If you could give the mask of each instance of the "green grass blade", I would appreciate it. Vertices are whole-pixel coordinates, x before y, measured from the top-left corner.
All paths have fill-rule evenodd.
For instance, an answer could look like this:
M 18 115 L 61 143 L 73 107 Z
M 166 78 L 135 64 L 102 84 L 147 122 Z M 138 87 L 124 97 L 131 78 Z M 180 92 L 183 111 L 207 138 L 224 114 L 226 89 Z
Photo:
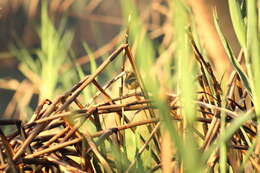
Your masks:
M 158 79 L 156 79 L 156 72 L 153 67 L 155 58 L 155 49 L 156 49 L 153 45 L 151 41 L 146 34 L 146 28 L 142 25 L 142 21 L 137 12 L 137 10 L 132 1 L 126 1 L 122 0 L 121 2 L 123 13 L 124 19 L 126 24 L 129 24 L 129 42 L 134 44 L 133 47 L 136 47 L 135 54 L 135 61 L 136 59 L 138 69 L 142 75 L 144 85 L 148 92 L 152 93 L 153 97 L 151 99 L 158 108 L 159 110 L 159 114 L 162 120 L 162 126 L 166 128 L 169 132 L 176 146 L 178 154 L 182 151 L 184 151 L 184 148 L 181 143 L 182 143 L 181 139 L 178 134 L 175 125 L 171 119 L 170 114 L 165 98 L 160 95 L 161 89 L 158 82 Z M 129 20 L 129 16 L 131 16 L 130 22 Z
M 229 0 L 229 9 L 232 21 L 233 27 L 235 31 L 237 37 L 242 48 L 246 48 L 246 24 L 245 26 L 244 20 L 242 16 L 242 10 L 241 12 L 240 6 L 237 0 Z
M 228 127 L 229 128 L 225 128 L 225 133 L 222 133 L 220 137 L 216 140 L 216 143 L 211 145 L 207 151 L 203 153 L 202 158 L 203 161 L 207 161 L 210 156 L 216 149 L 218 147 L 222 144 L 227 142 L 240 127 L 246 122 L 252 119 L 253 118 L 252 111 L 253 110 L 251 110 L 246 113 L 241 115 L 234 119 L 233 120 Z
M 219 20 L 217 15 L 215 11 L 214 14 L 214 20 L 215 26 L 219 35 L 226 52 L 231 63 L 236 71 L 240 77 L 245 87 L 251 96 L 252 96 L 252 91 L 251 87 L 250 82 L 246 74 L 243 70 L 241 66 L 237 60 L 235 59 L 234 54 L 231 48 L 225 38 L 220 28 L 219 24 Z
M 254 0 L 247 0 L 247 15 L 248 13 L 247 22 L 248 20 L 247 26 L 248 24 L 247 31 L 247 56 L 249 63 L 249 64 L 252 69 L 250 69 L 252 73 L 253 78 L 251 82 L 253 83 L 253 96 L 255 108 L 257 116 L 260 116 L 260 89 L 259 91 L 260 83 L 259 79 L 260 73 L 260 59 L 259 48 L 260 48 L 259 44 L 258 25 L 257 16 L 257 12 L 256 1 Z
M 40 75 L 40 65 L 38 60 L 36 59 L 35 61 L 34 59 L 26 48 L 23 48 L 25 47 L 21 45 L 23 44 L 19 44 L 19 47 L 11 46 L 10 48 L 11 52 L 14 56 L 18 58 L 19 62 L 20 61 L 28 67 L 26 68 L 28 68 L 37 75 Z
M 176 85 L 179 93 L 180 93 L 181 107 L 181 111 L 186 127 L 185 133 L 183 138 L 183 142 L 182 146 L 184 150 L 180 151 L 183 160 L 184 168 L 187 172 L 202 172 L 202 162 L 200 162 L 200 156 L 198 151 L 196 147 L 196 141 L 193 134 L 192 129 L 193 125 L 196 115 L 195 108 L 196 110 L 195 104 L 192 103 L 195 98 L 196 85 L 192 82 L 195 80 L 196 69 L 195 62 L 191 54 L 192 50 L 190 45 L 188 32 L 189 20 L 189 16 L 190 14 L 187 6 L 184 2 L 175 0 L 171 5 L 173 13 L 172 17 L 175 36 L 175 41 L 176 45 L 175 56 L 177 63 L 177 81 Z M 184 148 L 189 148 L 189 151 L 188 151 Z
M 220 139 L 221 143 L 222 141 L 227 142 L 238 129 L 247 121 L 252 119 L 253 118 L 252 113 L 252 111 L 249 111 L 245 114 L 240 116 L 233 120 L 231 124 L 226 129 L 225 133 Z
M 220 171 L 221 173 L 225 173 L 226 171 L 227 154 L 227 148 L 226 143 L 223 139 L 223 141 L 220 141 L 220 164 L 219 162 L 220 167 Z M 225 128 L 226 122 L 226 116 L 224 112 L 225 111 L 221 111 L 221 121 L 220 132 L 220 136 L 221 136 L 225 135 L 226 127 Z M 224 99 L 222 95 L 221 101 L 222 100 L 221 106 L 224 107 L 224 105 L 226 105 L 225 101 L 225 97 Z
M 93 52 L 87 44 L 88 43 L 83 43 L 83 46 L 85 50 L 88 55 L 90 61 L 89 68 L 91 74 L 92 74 L 96 71 L 97 67 L 97 65 L 95 59 L 93 55 Z M 92 96 L 95 92 L 96 94 L 97 89 L 92 85 L 90 87 L 90 91 L 92 91 L 88 94 L 92 94 Z M 98 82 L 98 77 L 96 79 Z
M 258 32 L 260 32 L 260 29 L 259 31 L 260 27 L 260 13 L 258 11 Z M 260 5 L 260 1 L 257 1 L 257 6 L 259 10 Z
M 54 92 L 57 85 L 61 81 L 60 76 L 60 71 L 63 65 L 68 58 L 68 53 L 74 34 L 70 31 L 65 31 L 65 25 L 63 21 L 58 29 L 56 29 L 50 18 L 49 19 L 47 2 L 42 0 L 41 17 L 41 25 L 38 30 L 38 33 L 41 40 L 41 49 L 36 52 L 40 60 L 41 66 L 41 74 L 42 84 L 40 90 L 40 99 L 47 98 L 53 98 Z
M 220 159 L 219 163 L 220 167 L 220 172 L 222 173 L 226 173 L 226 169 L 227 155 L 227 148 L 225 143 L 223 142 L 221 142 L 220 145 Z

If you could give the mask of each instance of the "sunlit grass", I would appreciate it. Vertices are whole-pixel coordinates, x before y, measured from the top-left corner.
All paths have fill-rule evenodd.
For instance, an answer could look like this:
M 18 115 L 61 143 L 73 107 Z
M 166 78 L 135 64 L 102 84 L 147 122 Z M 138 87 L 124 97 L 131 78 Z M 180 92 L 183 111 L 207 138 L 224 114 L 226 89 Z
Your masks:
M 127 30 L 128 37 L 125 48 L 95 79 L 98 83 L 102 85 L 121 72 L 124 66 L 123 59 L 127 59 L 127 70 L 134 72 L 140 87 L 132 91 L 127 89 L 123 83 L 125 75 L 104 91 L 100 89 L 101 95 L 91 103 L 92 97 L 100 90 L 91 82 L 82 92 L 72 106 L 61 111 L 84 110 L 96 108 L 88 117 L 74 118 L 74 114 L 62 119 L 71 126 L 75 125 L 78 139 L 82 136 L 82 145 L 85 153 L 78 154 L 74 160 L 83 169 L 85 165 L 81 161 L 88 158 L 92 167 L 97 172 L 146 172 L 158 169 L 162 172 L 205 172 L 218 170 L 223 173 L 229 170 L 239 170 L 243 171 L 253 158 L 251 154 L 260 154 L 260 144 L 255 135 L 256 127 L 259 127 L 260 103 L 259 80 L 257 80 L 260 75 L 259 46 L 259 14 L 256 1 L 246 1 L 247 11 L 244 11 L 244 1 L 229 0 L 229 5 L 233 26 L 245 59 L 244 65 L 237 58 L 221 29 L 216 10 L 213 14 L 216 29 L 222 42 L 223 46 L 237 76 L 233 77 L 229 86 L 221 86 L 229 82 L 225 81 L 221 84 L 221 79 L 216 79 L 213 66 L 209 62 L 206 51 L 200 41 L 200 37 L 197 32 L 192 10 L 185 1 L 176 0 L 167 4 L 170 21 L 166 31 L 173 33 L 165 47 L 151 38 L 151 25 L 146 24 L 136 3 L 132 1 L 120 0 L 121 4 L 123 20 L 123 30 Z M 66 30 L 66 20 L 61 21 L 60 26 L 57 30 L 48 15 L 46 0 L 44 1 L 41 13 L 41 25 L 37 28 L 41 44 L 39 49 L 34 50 L 33 54 L 24 48 L 12 49 L 21 62 L 20 69 L 39 89 L 39 100 L 47 98 L 52 100 L 58 95 L 66 91 L 79 81 L 96 73 L 99 66 L 89 45 L 83 41 L 82 46 L 90 59 L 85 70 L 72 55 L 70 46 L 73 38 L 73 32 Z M 126 106 L 119 111 L 98 114 L 98 111 L 105 111 L 104 107 L 114 106 L 127 103 L 134 100 L 130 105 L 140 101 L 148 101 L 147 110 L 135 109 L 133 114 L 124 110 Z M 102 135 L 106 135 L 108 128 L 126 126 L 130 123 L 152 119 L 156 119 L 156 123 L 150 123 L 143 126 L 128 127 L 103 139 Z M 126 101 L 122 99 L 123 94 L 142 92 L 143 96 L 136 95 Z M 236 165 L 231 162 L 240 158 L 230 154 L 235 148 L 242 158 Z M 103 134 L 95 136 L 93 140 L 90 136 L 103 130 Z M 73 94 L 73 90 L 65 99 L 69 100 Z M 234 91 L 242 89 L 243 96 Z M 102 58 L 104 63 L 107 59 L 108 53 Z M 63 68 L 65 64 L 71 64 L 70 68 Z M 83 123 L 80 127 L 76 126 L 77 121 Z M 233 91 L 233 95 L 228 98 L 228 93 Z M 79 145 L 75 145 L 75 152 L 79 149 Z M 248 99 L 251 106 L 244 104 Z M 246 147 L 240 150 L 234 147 Z M 252 170 L 258 170 L 252 164 Z M 166 149 L 162 146 L 173 146 Z M 252 120 L 256 116 L 258 121 Z M 130 122 L 125 121 L 125 116 Z M 239 82 L 243 85 L 239 88 Z

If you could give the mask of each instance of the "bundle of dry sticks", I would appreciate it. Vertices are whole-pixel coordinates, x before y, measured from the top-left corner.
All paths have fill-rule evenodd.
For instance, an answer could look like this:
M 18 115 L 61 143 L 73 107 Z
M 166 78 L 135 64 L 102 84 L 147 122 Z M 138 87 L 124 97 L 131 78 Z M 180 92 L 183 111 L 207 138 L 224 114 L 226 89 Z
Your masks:
M 19 120 L 0 120 L 0 126 L 7 125 L 16 125 L 17 129 L 12 132 L 12 134 L 5 135 L 0 128 L 1 143 L 0 148 L 0 171 L 6 171 L 21 172 L 25 171 L 44 172 L 60 172 L 61 168 L 71 172 L 94 172 L 95 168 L 94 160 L 105 166 L 105 170 L 112 170 L 113 166 L 112 161 L 104 157 L 99 148 L 104 140 L 108 140 L 123 146 L 122 141 L 123 136 L 120 132 L 129 129 L 135 132 L 135 127 L 143 125 L 151 125 L 150 136 L 147 140 L 141 136 L 142 141 L 144 144 L 144 149 L 150 149 L 148 144 L 151 139 L 159 146 L 160 133 L 156 133 L 160 123 L 162 121 L 157 114 L 155 104 L 149 99 L 141 80 L 141 75 L 136 68 L 133 57 L 129 48 L 128 44 L 122 44 L 119 48 L 112 53 L 97 69 L 95 73 L 87 76 L 70 90 L 53 101 L 45 100 L 37 107 L 30 122 L 24 123 Z M 194 130 L 203 141 L 201 146 L 201 150 L 206 150 L 219 134 L 220 122 L 220 112 L 224 112 L 226 116 L 226 125 L 238 116 L 237 111 L 253 111 L 253 106 L 250 99 L 242 85 L 238 75 L 234 71 L 231 75 L 226 96 L 226 104 L 224 108 L 221 104 L 221 90 L 220 85 L 215 76 L 210 64 L 206 62 L 193 42 L 194 56 L 200 65 L 201 74 L 198 78 L 201 90 L 197 95 L 197 100 L 194 101 L 198 108 L 198 115 L 196 120 L 199 125 Z M 113 98 L 109 94 L 106 89 L 115 81 L 126 75 L 124 70 L 103 87 L 95 79 L 121 52 L 124 52 L 130 63 L 133 71 L 140 85 L 140 90 Z M 256 126 L 254 121 L 250 119 L 246 124 L 243 124 L 242 128 L 233 134 L 228 143 L 231 148 L 229 152 L 233 150 L 238 150 L 236 156 L 232 155 L 228 155 L 231 166 L 236 166 L 235 159 L 239 159 L 248 152 L 244 152 L 249 148 L 247 139 L 251 141 L 256 137 Z M 178 96 L 170 93 L 165 93 L 170 112 L 170 116 L 175 123 L 182 123 L 184 118 L 181 114 L 179 104 Z M 87 105 L 81 103 L 79 97 L 81 93 L 89 84 L 94 84 L 99 91 Z M 109 113 L 114 113 L 119 119 L 118 124 L 111 128 L 106 129 L 101 125 L 99 117 Z M 141 120 L 135 121 L 126 116 L 128 112 L 134 112 L 136 113 L 145 111 L 150 115 Z M 94 134 L 87 131 L 82 132 L 79 130 L 85 121 L 92 121 L 97 130 Z M 218 152 L 208 160 L 209 167 L 213 168 L 218 160 Z M 160 159 L 155 151 L 151 150 L 154 159 L 160 167 Z M 95 105 L 91 103 L 101 94 L 103 101 Z M 69 156 L 78 158 L 78 163 Z M 72 105 L 77 108 L 70 109 Z M 212 82 L 213 87 L 209 87 Z M 99 138 L 94 141 L 93 138 Z M 198 128 L 202 126 L 202 130 Z

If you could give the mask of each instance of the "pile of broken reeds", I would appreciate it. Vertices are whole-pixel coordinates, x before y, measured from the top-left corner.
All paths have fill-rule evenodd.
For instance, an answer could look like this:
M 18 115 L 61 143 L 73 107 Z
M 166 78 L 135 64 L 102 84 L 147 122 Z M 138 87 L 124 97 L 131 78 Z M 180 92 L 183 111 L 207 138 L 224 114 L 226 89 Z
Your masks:
M 103 168 L 106 172 L 115 172 L 118 162 L 114 160 L 101 149 L 102 144 L 106 141 L 119 147 L 124 145 L 125 136 L 124 131 L 129 128 L 133 133 L 139 125 L 147 127 L 149 134 L 141 134 L 142 147 L 137 152 L 136 158 L 140 157 L 145 150 L 150 150 L 154 165 L 151 165 L 150 172 L 156 171 L 164 165 L 163 157 L 165 156 L 162 139 L 164 139 L 165 134 L 161 134 L 158 130 L 162 121 L 157 114 L 157 107 L 150 98 L 152 97 L 146 90 L 142 83 L 142 76 L 137 70 L 130 50 L 128 44 L 123 44 L 115 51 L 97 68 L 96 72 L 86 77 L 67 92 L 53 101 L 47 99 L 40 103 L 35 111 L 32 120 L 26 123 L 19 120 L 1 120 L 0 125 L 16 125 L 17 129 L 7 136 L 0 130 L 1 141 L 0 150 L 0 172 L 4 171 L 21 172 L 25 171 L 42 172 L 60 172 L 63 170 L 71 172 L 97 172 Z M 193 42 L 193 50 L 194 56 L 200 66 L 200 74 L 196 81 L 200 86 L 200 90 L 197 94 L 197 100 L 193 100 L 197 107 L 197 111 L 196 126 L 194 126 L 194 132 L 198 137 L 199 149 L 202 153 L 207 151 L 219 138 L 221 122 L 224 122 L 224 126 L 228 128 L 231 123 L 239 117 L 238 112 L 245 112 L 245 121 L 234 131 L 221 138 L 226 142 L 228 147 L 227 154 L 228 163 L 236 173 L 243 163 L 244 170 L 260 170 L 258 159 L 248 153 L 249 146 L 256 137 L 256 124 L 249 113 L 253 113 L 253 105 L 247 92 L 244 88 L 237 73 L 233 72 L 230 76 L 227 92 L 224 99 L 221 98 L 223 94 L 220 86 L 220 82 L 216 79 L 210 64 L 207 63 Z M 124 52 L 130 63 L 133 71 L 135 73 L 140 86 L 139 90 L 115 97 L 111 96 L 106 90 L 110 87 L 119 87 L 112 84 L 117 80 L 124 80 L 125 72 L 124 70 L 103 87 L 94 79 L 122 52 Z M 181 135 L 185 123 L 185 119 L 180 110 L 180 103 L 178 97 L 175 93 L 165 93 L 166 103 L 170 111 L 169 115 Z M 99 91 L 88 104 L 82 103 L 79 98 L 81 92 L 90 84 L 94 84 Z M 219 161 L 219 151 L 217 147 L 206 160 L 207 164 L 206 169 L 210 170 L 214 170 Z M 114 127 L 106 128 L 101 122 L 101 117 L 107 114 L 119 118 Z M 93 133 L 79 130 L 85 121 L 91 121 L 95 126 L 97 131 Z M 181 170 L 181 160 L 177 160 L 176 152 L 172 151 L 170 163 L 175 170 Z M 137 158 L 123 168 L 127 172 L 132 172 L 136 171 Z M 129 113 L 134 112 L 135 116 L 142 113 L 142 118 L 138 120 L 132 119 Z M 92 103 L 99 95 L 103 98 L 96 104 Z M 149 144 L 152 140 L 157 147 L 152 148 Z M 244 163 L 238 162 L 246 156 L 248 158 Z M 242 60 L 242 53 L 239 58 Z M 220 118 L 224 116 L 224 121 Z M 225 103 L 221 102 L 225 99 Z

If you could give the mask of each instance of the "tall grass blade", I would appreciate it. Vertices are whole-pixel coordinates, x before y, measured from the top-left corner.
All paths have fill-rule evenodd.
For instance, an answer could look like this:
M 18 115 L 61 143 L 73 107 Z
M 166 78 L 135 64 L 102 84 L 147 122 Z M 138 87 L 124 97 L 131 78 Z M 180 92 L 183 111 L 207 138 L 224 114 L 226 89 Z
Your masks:
M 173 12 L 173 16 L 172 17 L 176 43 L 176 53 L 175 57 L 177 61 L 177 75 L 178 81 L 177 85 L 178 93 L 180 93 L 181 107 L 181 113 L 184 119 L 185 132 L 183 138 L 183 151 L 180 151 L 181 155 L 183 158 L 184 169 L 188 172 L 200 172 L 202 169 L 202 165 L 200 161 L 199 153 L 196 147 L 196 143 L 192 131 L 193 124 L 196 116 L 195 109 L 195 104 L 191 101 L 195 99 L 196 86 L 192 80 L 195 80 L 195 76 L 196 69 L 194 60 L 191 54 L 192 50 L 190 45 L 188 33 L 189 19 L 189 13 L 188 8 L 185 3 L 186 2 L 176 0 L 171 3 L 171 7 Z M 185 148 L 189 148 L 189 151 L 185 150 Z
M 249 63 L 249 68 L 251 67 L 253 69 L 248 69 L 252 72 L 252 81 L 251 81 L 253 85 L 253 96 L 255 108 L 257 116 L 260 116 L 260 89 L 259 91 L 260 84 L 260 80 L 259 82 L 258 78 L 260 75 L 260 66 L 259 41 L 259 37 L 258 33 L 259 33 L 258 29 L 257 12 L 256 1 L 254 0 L 247 0 L 247 15 L 248 13 L 247 19 L 248 23 L 247 24 L 247 56 Z
M 137 12 L 137 10 L 132 1 L 126 1 L 122 0 L 121 2 L 125 23 L 129 24 L 129 39 L 130 43 L 134 43 L 133 47 L 136 47 L 135 54 L 135 58 L 137 65 L 139 71 L 143 80 L 144 86 L 147 91 L 153 95 L 150 99 L 153 100 L 154 104 L 158 107 L 160 116 L 162 120 L 162 125 L 166 127 L 170 134 L 177 148 L 179 148 L 178 153 L 184 150 L 183 146 L 181 144 L 181 139 L 178 135 L 177 131 L 170 117 L 170 113 L 164 96 L 159 94 L 160 92 L 163 93 L 159 85 L 155 69 L 153 68 L 155 57 L 155 49 L 156 49 L 153 45 L 151 41 L 146 34 L 146 28 L 142 24 L 142 22 Z M 130 22 L 129 19 L 129 15 L 130 16 Z
M 248 92 L 249 92 L 250 96 L 252 96 L 252 91 L 251 87 L 250 82 L 246 74 L 243 70 L 241 66 L 237 60 L 236 58 L 235 60 L 234 54 L 231 48 L 225 38 L 221 30 L 219 24 L 219 20 L 216 11 L 214 13 L 214 20 L 215 26 L 220 37 L 223 45 L 230 61 L 236 71 L 240 77 L 244 85 Z
M 222 135 L 224 136 L 221 136 L 220 141 L 222 141 L 227 142 L 238 129 L 247 121 L 251 120 L 253 118 L 252 113 L 252 111 L 249 111 L 245 114 L 240 116 L 233 120 L 231 124 L 226 129 L 225 134 Z
M 220 164 L 219 162 L 220 167 L 220 171 L 221 173 L 225 173 L 226 171 L 227 154 L 227 148 L 226 143 L 223 139 L 221 142 L 220 140 Z M 220 132 L 220 136 L 224 135 L 226 131 L 225 124 L 226 126 L 226 116 L 224 112 L 222 110 L 221 113 L 221 123 Z M 225 101 L 225 100 L 222 96 L 222 106 L 221 104 L 222 108 L 225 104 L 226 106 Z
M 86 52 L 87 53 L 90 60 L 89 68 L 88 71 L 89 69 L 91 74 L 92 74 L 96 71 L 97 67 L 97 65 L 95 59 L 93 55 L 93 52 L 90 48 L 87 43 L 83 43 L 83 46 Z M 96 88 L 92 87 L 94 85 L 89 86 L 91 87 L 90 89 L 91 93 L 90 94 L 92 95 L 97 91 Z M 98 78 L 95 79 L 98 81 Z
M 52 98 L 56 87 L 59 80 L 60 76 L 59 72 L 62 65 L 66 60 L 68 56 L 68 52 L 73 37 L 73 33 L 69 31 L 65 31 L 65 27 L 63 22 L 58 30 L 56 30 L 48 15 L 47 5 L 47 1 L 42 1 L 41 18 L 41 26 L 38 31 L 39 35 L 41 39 L 41 49 L 36 53 L 40 59 L 41 65 L 41 72 L 42 82 L 40 96 L 41 99 L 46 98 Z
M 239 4 L 238 0 L 230 0 L 228 1 L 229 5 L 229 9 L 232 21 L 233 27 L 235 31 L 237 37 L 242 48 L 246 48 L 246 26 L 244 22 L 243 16 L 242 15 L 242 11 Z

